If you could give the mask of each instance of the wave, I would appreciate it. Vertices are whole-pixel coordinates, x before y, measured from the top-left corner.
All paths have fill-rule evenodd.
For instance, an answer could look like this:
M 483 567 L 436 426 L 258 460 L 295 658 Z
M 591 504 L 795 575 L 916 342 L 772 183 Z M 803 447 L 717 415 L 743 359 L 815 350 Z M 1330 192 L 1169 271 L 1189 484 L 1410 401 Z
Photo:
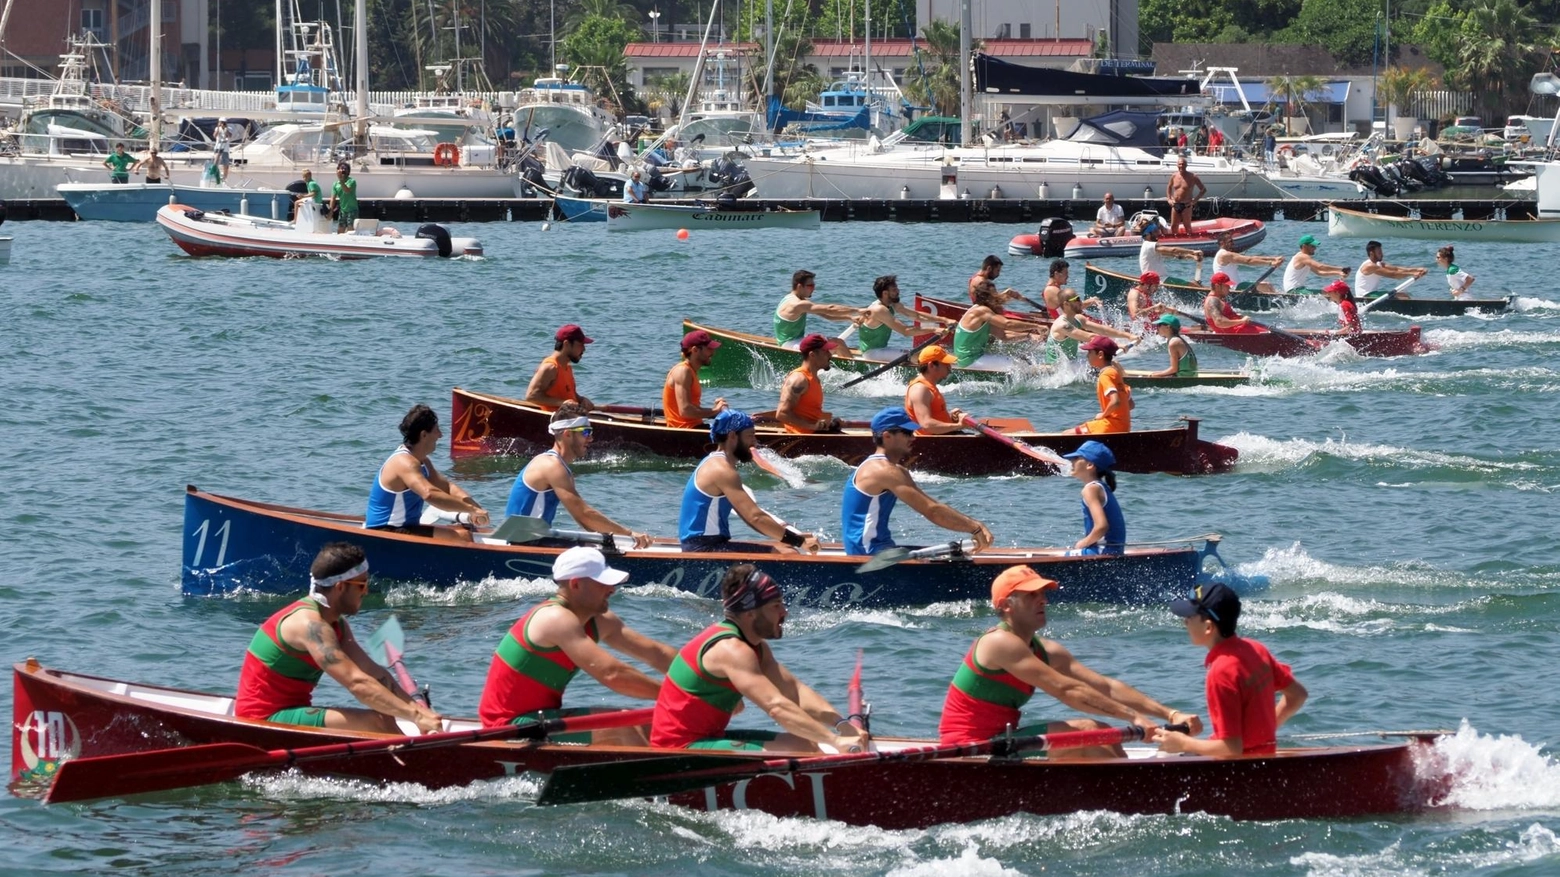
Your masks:
M 1275 439 L 1243 431 L 1216 439 L 1218 443 L 1232 446 L 1241 452 L 1237 468 L 1243 471 L 1276 471 L 1310 463 L 1315 457 L 1327 457 L 1354 462 L 1389 465 L 1399 469 L 1449 469 L 1485 473 L 1541 472 L 1550 468 L 1528 460 L 1490 460 L 1467 455 L 1422 450 L 1383 444 L 1352 442 L 1345 437 L 1320 441 L 1299 438 Z

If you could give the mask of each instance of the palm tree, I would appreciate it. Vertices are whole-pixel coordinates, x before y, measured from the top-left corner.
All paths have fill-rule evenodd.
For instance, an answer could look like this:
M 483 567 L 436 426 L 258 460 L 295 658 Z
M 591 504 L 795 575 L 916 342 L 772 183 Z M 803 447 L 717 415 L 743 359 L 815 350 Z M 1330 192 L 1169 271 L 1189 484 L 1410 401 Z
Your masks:
M 647 88 L 644 96 L 648 107 L 652 113 L 659 114 L 663 108 L 669 108 L 673 117 L 677 115 L 688 92 L 691 81 L 691 73 L 684 71 L 659 76 L 646 83 Z
M 1458 59 L 1452 76 L 1459 84 L 1478 95 L 1481 108 L 1488 118 L 1499 118 L 1507 107 L 1509 96 L 1514 92 L 1520 94 L 1534 66 L 1534 55 L 1539 51 L 1541 43 L 1550 34 L 1525 7 L 1513 0 L 1481 0 L 1480 4 L 1469 10 L 1459 33 Z
M 1328 87 L 1328 80 L 1320 75 L 1290 75 L 1275 76 L 1268 79 L 1266 84 L 1271 100 L 1276 97 L 1282 100 L 1285 110 L 1286 119 L 1300 117 L 1304 117 L 1309 128 L 1308 110 L 1318 94 Z
M 933 20 L 923 29 L 922 38 L 927 49 L 919 65 L 908 71 L 906 89 L 911 97 L 919 103 L 933 107 L 939 115 L 959 116 L 960 92 L 960 30 L 957 24 L 942 20 Z M 980 40 L 972 40 L 972 51 L 977 51 L 983 46 Z
M 1411 106 L 1414 99 L 1424 92 L 1436 87 L 1435 77 L 1424 68 L 1407 69 L 1400 67 L 1391 67 L 1384 72 L 1377 86 L 1377 94 L 1379 102 L 1395 106 L 1399 115 L 1406 116 L 1414 116 Z

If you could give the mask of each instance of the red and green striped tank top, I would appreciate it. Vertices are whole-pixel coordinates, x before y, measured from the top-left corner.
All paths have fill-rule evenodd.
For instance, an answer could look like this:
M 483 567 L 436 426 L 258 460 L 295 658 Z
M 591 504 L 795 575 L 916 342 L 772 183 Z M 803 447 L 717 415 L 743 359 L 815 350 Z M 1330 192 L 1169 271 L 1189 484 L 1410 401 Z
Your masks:
M 282 641 L 279 631 L 280 623 L 297 611 L 319 612 L 319 603 L 306 596 L 282 608 L 265 621 L 252 637 L 242 666 L 235 706 L 235 715 L 242 718 L 268 719 L 280 710 L 311 706 L 312 692 L 324 672 L 307 651 L 294 648 Z M 339 640 L 343 635 L 343 623 L 339 620 L 331 625 Z
M 949 687 L 939 728 L 942 743 L 965 743 L 986 741 L 998 735 L 1010 724 L 1018 726 L 1022 707 L 1030 700 L 1035 688 L 1004 670 L 994 670 L 980 666 L 975 657 L 980 638 L 978 637 L 967 652 Z M 1031 651 L 1048 665 L 1049 659 L 1037 633 L 1031 640 Z M 998 629 L 1007 629 L 1005 624 L 982 633 L 982 637 Z
M 532 608 L 513 625 L 498 646 L 492 659 L 479 707 L 479 715 L 484 727 L 508 724 L 518 716 L 561 707 L 563 691 L 580 669 L 560 647 L 541 647 L 528 636 L 528 625 L 538 610 L 550 605 L 565 605 L 558 597 L 554 596 Z M 592 641 L 600 642 L 596 621 L 593 617 L 585 625 L 585 631 Z
M 696 636 L 677 653 L 660 688 L 651 727 L 650 742 L 652 746 L 664 748 L 684 748 L 700 740 L 719 737 L 724 733 L 742 697 L 729 680 L 715 677 L 703 667 L 702 660 L 708 649 L 720 640 L 735 637 L 746 642 L 735 622 L 727 620 L 712 625 Z

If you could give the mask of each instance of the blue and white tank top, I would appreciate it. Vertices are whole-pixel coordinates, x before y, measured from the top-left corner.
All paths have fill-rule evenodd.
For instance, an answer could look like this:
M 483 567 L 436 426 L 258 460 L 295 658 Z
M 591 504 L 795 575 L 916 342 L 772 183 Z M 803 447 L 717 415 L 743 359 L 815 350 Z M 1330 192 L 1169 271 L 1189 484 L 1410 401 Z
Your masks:
M 1107 522 L 1107 532 L 1103 540 L 1092 547 L 1101 548 L 1103 554 L 1123 554 L 1126 541 L 1126 524 L 1124 516 L 1112 491 L 1103 481 L 1096 480 L 1090 484 L 1098 484 L 1104 492 L 1105 496 L 1104 510 Z M 1090 533 L 1094 527 L 1094 522 L 1087 503 L 1080 501 L 1082 507 L 1084 534 Z
M 716 451 L 705 457 L 688 479 L 682 499 L 679 522 L 679 537 L 682 542 L 694 537 L 711 536 L 730 537 L 729 518 L 732 508 L 730 502 L 723 495 L 718 497 L 706 494 L 698 487 L 696 479 L 699 470 L 714 457 L 725 457 L 724 452 Z
M 871 455 L 851 473 L 844 488 L 841 513 L 843 540 L 846 553 L 853 555 L 869 555 L 894 545 L 889 525 L 890 514 L 898 500 L 893 491 L 885 490 L 875 495 L 864 494 L 856 485 L 856 479 L 861 467 L 874 460 L 887 459 L 883 453 Z
M 384 470 L 382 466 L 371 487 L 364 523 L 365 528 L 388 527 L 399 527 L 419 524 L 424 506 L 424 500 L 412 490 L 391 491 L 384 487 L 380 479 Z M 411 453 L 403 444 L 387 460 L 385 466 L 398 455 Z M 425 478 L 430 474 L 426 463 L 421 463 L 419 468 Z
M 555 450 L 548 450 L 532 459 L 517 476 L 511 490 L 505 512 L 506 516 L 520 516 L 540 518 L 550 524 L 554 521 L 559 501 L 555 491 L 550 488 L 539 491 L 529 486 L 524 479 L 531 465 L 543 456 L 559 457 Z M 565 468 L 572 476 L 572 469 L 565 463 Z

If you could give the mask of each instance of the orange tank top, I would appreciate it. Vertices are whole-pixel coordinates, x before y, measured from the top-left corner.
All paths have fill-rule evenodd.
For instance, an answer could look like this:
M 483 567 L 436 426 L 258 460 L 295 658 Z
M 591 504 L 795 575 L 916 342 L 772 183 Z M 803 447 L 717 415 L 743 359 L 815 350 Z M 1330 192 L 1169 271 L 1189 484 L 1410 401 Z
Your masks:
M 562 351 L 557 351 L 546 359 L 554 364 L 556 370 L 553 382 L 545 391 L 548 396 L 555 399 L 573 400 L 577 399 L 577 390 L 572 365 Z M 542 405 L 541 407 L 550 411 L 557 410 L 557 406 Z
M 662 404 L 666 426 L 678 428 L 699 428 L 703 426 L 702 419 L 696 417 L 692 419 L 680 416 L 672 374 L 681 366 L 688 363 L 682 362 L 670 370 L 663 386 Z M 701 386 L 695 373 L 689 392 L 691 404 L 696 408 L 701 406 Z
M 1106 418 L 1100 418 L 1108 427 L 1103 432 L 1131 432 L 1131 391 L 1126 382 L 1121 368 L 1114 363 L 1110 366 L 1101 370 L 1097 379 L 1097 399 L 1103 412 L 1109 401 L 1109 396 L 1113 390 L 1120 395 L 1124 402 L 1119 411 Z
M 821 383 L 816 376 L 803 367 L 798 367 L 789 374 L 802 374 L 808 382 L 808 386 L 795 407 L 794 414 L 808 421 L 815 423 L 822 419 L 824 395 Z M 787 424 L 784 429 L 789 433 L 810 434 L 816 430 L 809 428 L 800 428 Z
M 909 396 L 909 390 L 919 384 L 926 386 L 931 395 L 930 409 L 932 417 L 943 422 L 951 422 L 951 417 L 944 398 L 939 388 L 924 376 L 917 376 L 907 388 L 904 404 L 905 412 L 913 418 L 916 416 L 910 405 Z M 917 435 L 930 435 L 926 430 L 918 430 Z

